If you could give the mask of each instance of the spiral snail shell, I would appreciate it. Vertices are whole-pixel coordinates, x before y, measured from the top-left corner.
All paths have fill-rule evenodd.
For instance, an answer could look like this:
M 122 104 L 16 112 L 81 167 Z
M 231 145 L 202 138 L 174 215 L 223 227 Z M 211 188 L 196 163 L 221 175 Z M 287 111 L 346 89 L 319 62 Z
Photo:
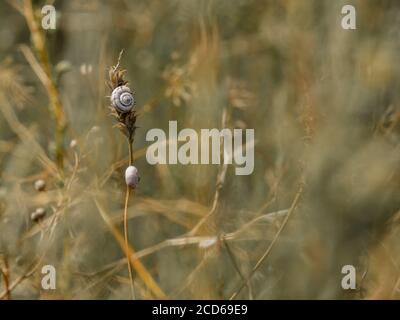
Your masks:
M 123 85 L 117 87 L 112 91 L 111 98 L 111 103 L 114 108 L 123 113 L 131 111 L 134 106 L 135 101 L 134 98 L 133 94 L 129 87 Z

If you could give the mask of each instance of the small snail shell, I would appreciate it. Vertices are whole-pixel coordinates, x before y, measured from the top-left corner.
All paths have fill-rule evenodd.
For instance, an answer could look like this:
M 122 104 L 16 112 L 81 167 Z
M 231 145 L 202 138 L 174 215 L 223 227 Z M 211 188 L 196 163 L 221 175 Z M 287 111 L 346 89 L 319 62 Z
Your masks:
M 31 220 L 35 222 L 37 222 L 43 218 L 46 214 L 46 213 L 45 209 L 41 208 L 37 208 L 34 212 L 31 213 Z
M 130 166 L 126 169 L 125 174 L 125 179 L 127 186 L 128 186 L 134 189 L 138 186 L 140 179 L 137 168 L 134 166 Z
M 134 107 L 135 100 L 132 92 L 129 87 L 125 86 L 117 86 L 113 91 L 111 95 L 111 102 L 112 106 L 118 110 L 118 111 L 123 113 L 128 112 Z
M 78 145 L 78 141 L 75 139 L 74 139 L 70 141 L 70 147 L 71 149 L 75 149 Z
M 44 191 L 46 187 L 46 182 L 44 180 L 40 179 L 34 182 L 34 188 L 38 191 Z

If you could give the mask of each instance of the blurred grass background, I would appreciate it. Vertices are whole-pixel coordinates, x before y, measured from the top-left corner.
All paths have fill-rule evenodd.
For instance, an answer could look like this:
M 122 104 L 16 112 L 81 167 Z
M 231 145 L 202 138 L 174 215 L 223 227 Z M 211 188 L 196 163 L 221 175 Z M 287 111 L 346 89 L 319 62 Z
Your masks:
M 108 67 L 117 62 L 119 52 L 124 49 L 121 64 L 136 95 L 139 127 L 135 137 L 135 165 L 141 174 L 141 183 L 129 205 L 130 242 L 141 260 L 169 299 L 228 299 L 235 294 L 242 299 L 361 299 L 399 298 L 400 261 L 398 225 L 399 195 L 399 51 L 400 3 L 395 0 L 332 1 L 328 0 L 192 0 L 144 1 L 58 0 L 32 2 L 40 26 L 42 5 L 53 4 L 57 11 L 57 29 L 42 32 L 51 64 L 51 75 L 60 97 L 67 124 L 64 136 L 64 173 L 56 168 L 56 123 L 51 110 L 51 98 L 39 78 L 35 62 L 40 66 L 40 54 L 32 43 L 32 36 L 21 10 L 24 1 L 0 1 L 0 263 L 3 275 L 0 281 L 0 297 L 22 299 L 129 299 L 129 285 L 124 254 L 104 219 L 105 213 L 121 232 L 125 186 L 123 175 L 128 159 L 126 143 L 108 115 L 109 91 L 106 85 Z M 178 120 L 178 128 L 221 128 L 224 113 L 226 128 L 255 128 L 255 170 L 251 176 L 235 176 L 234 166 L 200 165 L 149 165 L 145 158 L 146 132 L 152 128 L 161 128 L 168 132 L 168 120 Z M 57 271 L 57 290 L 41 290 L 41 265 L 53 264 Z M 346 291 L 341 288 L 342 265 L 353 264 L 357 270 L 357 289 Z M 341 9 L 344 4 L 353 4 L 357 11 L 357 30 L 343 30 Z M 135 277 L 136 299 L 156 298 L 139 276 Z M 46 209 L 46 217 L 38 223 L 32 222 L 29 215 L 39 207 Z M 32 185 L 38 178 L 46 181 L 46 192 L 37 192 Z

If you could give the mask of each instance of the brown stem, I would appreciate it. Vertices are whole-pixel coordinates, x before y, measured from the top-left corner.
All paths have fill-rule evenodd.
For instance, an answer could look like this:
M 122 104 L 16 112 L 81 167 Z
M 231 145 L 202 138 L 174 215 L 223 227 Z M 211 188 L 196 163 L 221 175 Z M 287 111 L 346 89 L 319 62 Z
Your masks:
M 138 257 L 136 257 L 136 252 L 134 248 L 128 245 L 128 253 L 127 255 L 133 268 L 143 281 L 143 283 L 147 286 L 157 299 L 166 299 L 167 297 L 166 295 L 158 285 L 150 273 L 142 263 Z M 121 248 L 125 251 L 126 247 L 124 241 L 124 237 L 120 233 L 117 228 L 114 227 L 113 223 L 110 218 L 102 207 L 97 199 L 95 197 L 95 203 L 103 219 L 111 231 Z
M 264 253 L 253 268 L 250 273 L 247 277 L 232 295 L 228 300 L 234 300 L 239 294 L 244 287 L 246 287 L 252 277 L 269 255 L 271 251 L 278 239 L 288 222 L 292 214 L 295 210 L 302 194 L 303 190 L 303 185 L 301 185 L 288 212 L 278 231 L 275 235 L 273 239 Z
M 133 299 L 135 298 L 134 289 L 134 282 L 131 265 L 130 262 L 129 255 L 128 226 L 128 218 L 127 218 L 129 198 L 130 192 L 130 188 L 131 187 L 127 186 L 126 193 L 124 211 L 124 236 L 125 252 L 127 259 L 127 263 L 130 282 L 131 292 L 131 298 Z
M 56 161 L 60 170 L 63 171 L 64 143 L 64 136 L 66 125 L 66 118 L 58 90 L 53 79 L 50 61 L 48 51 L 45 42 L 45 38 L 39 27 L 35 17 L 31 0 L 25 0 L 23 4 L 23 13 L 30 31 L 33 45 L 38 54 L 40 63 L 43 70 L 46 75 L 45 87 L 50 100 L 51 110 L 56 122 L 56 131 L 55 135 L 56 149 Z
M 11 300 L 11 294 L 9 278 L 9 268 L 8 261 L 7 257 L 4 257 L 4 267 L 2 270 L 0 267 L 0 270 L 3 276 L 3 278 L 5 285 L 5 297 L 7 300 Z
M 130 192 L 130 187 L 127 185 L 125 200 L 124 213 L 124 236 L 125 252 L 127 259 L 127 263 L 130 282 L 131 292 L 131 296 L 133 300 L 135 296 L 134 291 L 134 281 L 129 256 L 129 243 L 128 222 L 128 207 Z M 132 165 L 133 161 L 133 150 L 132 143 L 131 139 L 128 139 L 129 153 L 129 166 Z
M 129 139 L 128 139 L 129 155 L 129 165 L 130 167 L 133 163 L 133 141 Z

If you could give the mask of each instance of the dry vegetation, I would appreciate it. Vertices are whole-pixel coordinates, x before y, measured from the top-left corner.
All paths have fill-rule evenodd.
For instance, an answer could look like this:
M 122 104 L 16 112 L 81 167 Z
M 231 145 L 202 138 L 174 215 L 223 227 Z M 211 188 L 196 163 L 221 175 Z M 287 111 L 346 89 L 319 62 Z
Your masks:
M 400 165 L 400 86 L 399 52 L 400 4 L 399 0 L 281 0 L 229 0 L 111 1 L 91 0 L 37 1 L 0 1 L 0 299 L 130 299 L 131 291 L 124 249 L 124 210 L 125 192 L 124 171 L 130 160 L 125 138 L 114 128 L 115 122 L 109 115 L 108 67 L 116 63 L 120 51 L 124 49 L 121 64 L 127 71 L 126 77 L 136 94 L 138 120 L 134 143 L 133 160 L 141 175 L 140 186 L 129 199 L 127 210 L 129 226 L 129 254 L 134 280 L 134 296 L 138 299 L 168 298 L 259 299 L 305 298 L 320 299 L 395 299 L 400 297 L 399 207 Z M 255 128 L 255 170 L 251 176 L 235 176 L 233 165 L 149 165 L 146 160 L 146 132 L 153 127 L 168 130 L 168 120 L 177 120 L 180 128 Z M 58 14 L 57 29 L 44 32 L 40 27 L 40 8 L 47 3 L 54 3 Z M 340 27 L 341 7 L 350 2 L 357 7 L 357 31 L 345 31 Z M 357 269 L 357 290 L 341 290 L 341 267 L 352 263 Z M 53 264 L 57 271 L 57 289 L 48 291 L 41 289 L 41 266 Z M 44 189 L 34 182 L 39 180 L 45 180 Z

